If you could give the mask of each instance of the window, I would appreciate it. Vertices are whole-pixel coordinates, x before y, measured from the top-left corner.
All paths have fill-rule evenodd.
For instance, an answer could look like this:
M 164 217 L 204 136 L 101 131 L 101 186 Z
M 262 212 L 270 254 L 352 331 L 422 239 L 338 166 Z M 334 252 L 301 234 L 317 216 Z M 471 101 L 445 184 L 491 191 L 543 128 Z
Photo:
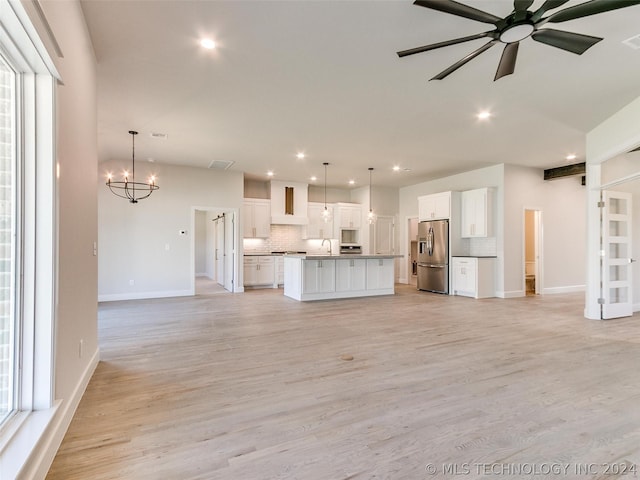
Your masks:
M 56 223 L 55 112 L 55 85 L 59 76 L 20 0 L 0 0 L 0 178 L 0 478 L 13 478 L 24 476 L 25 468 L 34 468 L 34 463 L 26 463 L 45 433 L 58 408 L 53 400 L 56 281 L 57 236 Z
M 3 57 L 0 55 L 0 425 L 6 420 L 14 410 L 15 374 L 16 319 L 15 312 L 16 284 L 15 280 L 16 238 L 16 190 L 15 186 L 16 132 L 15 118 L 16 106 L 16 74 Z

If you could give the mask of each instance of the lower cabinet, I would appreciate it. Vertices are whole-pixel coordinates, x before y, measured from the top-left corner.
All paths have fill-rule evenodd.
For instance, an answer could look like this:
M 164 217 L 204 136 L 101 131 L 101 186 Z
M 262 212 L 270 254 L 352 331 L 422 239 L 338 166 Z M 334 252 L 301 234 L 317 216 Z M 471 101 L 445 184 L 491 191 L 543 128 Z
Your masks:
M 394 263 L 394 259 L 367 259 L 367 281 L 366 286 L 367 290 L 376 290 L 394 288 L 394 278 L 395 274 Z
M 353 258 L 355 259 L 342 259 L 336 260 L 336 291 L 340 292 L 344 292 L 356 290 L 365 290 L 367 282 L 367 260 Z
M 284 257 L 284 295 L 291 298 L 302 301 L 338 298 L 346 298 L 394 294 L 394 258 L 344 258 L 345 256 L 338 258 L 316 259 L 308 259 L 303 256 L 288 256 Z
M 303 263 L 302 294 L 331 293 L 335 291 L 335 264 L 336 260 L 305 260 Z
M 266 255 L 268 256 L 244 256 L 244 267 L 243 272 L 244 286 L 277 286 L 276 272 L 275 269 L 275 257 Z
M 279 285 L 283 285 L 284 283 L 284 258 L 281 256 L 276 256 L 274 257 L 276 284 Z
M 495 258 L 471 257 L 452 257 L 452 287 L 454 295 L 466 296 L 476 298 L 487 298 L 495 296 Z

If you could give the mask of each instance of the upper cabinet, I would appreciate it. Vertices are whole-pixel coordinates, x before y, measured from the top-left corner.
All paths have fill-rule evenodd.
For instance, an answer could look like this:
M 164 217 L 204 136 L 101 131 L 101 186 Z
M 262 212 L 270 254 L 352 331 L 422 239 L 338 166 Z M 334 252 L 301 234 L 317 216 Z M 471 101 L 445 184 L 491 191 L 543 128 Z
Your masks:
M 493 236 L 493 200 L 494 194 L 492 188 L 482 188 L 461 192 L 461 237 L 465 238 L 476 237 L 489 237 Z
M 361 226 L 361 222 L 362 210 L 361 205 L 357 204 L 338 203 L 334 211 L 336 218 L 336 225 L 341 229 L 359 229 Z
M 449 219 L 451 211 L 451 192 L 443 192 L 435 194 L 427 195 L 418 197 L 418 213 L 419 221 L 424 221 L 444 219 Z
M 270 235 L 270 201 L 261 199 L 251 199 L 245 198 L 243 205 L 243 238 L 268 238 Z
M 303 234 L 303 238 L 310 239 L 320 239 L 331 238 L 334 236 L 333 227 L 333 205 L 327 205 L 327 209 L 332 213 L 331 218 L 327 223 L 322 217 L 322 213 L 324 209 L 324 203 L 316 203 L 308 202 L 308 223 L 305 228 Z

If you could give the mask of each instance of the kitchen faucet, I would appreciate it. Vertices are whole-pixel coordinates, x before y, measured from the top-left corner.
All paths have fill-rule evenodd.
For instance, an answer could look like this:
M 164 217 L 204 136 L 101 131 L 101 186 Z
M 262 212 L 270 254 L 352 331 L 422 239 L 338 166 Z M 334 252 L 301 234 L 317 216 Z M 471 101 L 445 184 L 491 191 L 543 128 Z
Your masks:
M 332 255 L 332 247 L 331 240 L 326 238 L 322 240 L 321 247 L 323 247 L 326 240 L 329 244 L 329 255 Z

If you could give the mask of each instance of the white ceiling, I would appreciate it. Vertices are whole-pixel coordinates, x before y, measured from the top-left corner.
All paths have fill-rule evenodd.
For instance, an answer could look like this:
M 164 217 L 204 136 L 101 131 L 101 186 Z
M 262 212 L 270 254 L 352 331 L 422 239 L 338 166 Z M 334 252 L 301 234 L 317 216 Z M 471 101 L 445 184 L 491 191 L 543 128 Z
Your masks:
M 251 178 L 265 178 L 271 168 L 276 179 L 306 182 L 312 174 L 323 180 L 322 162 L 329 162 L 328 184 L 342 187 L 353 177 L 360 186 L 368 184 L 368 167 L 374 167 L 374 185 L 402 186 L 495 163 L 507 163 L 548 168 L 565 164 L 567 153 L 577 153 L 577 161 L 584 161 L 585 133 L 640 95 L 640 52 L 620 43 L 640 33 L 640 5 L 554 25 L 555 28 L 606 38 L 580 56 L 527 39 L 521 42 L 515 74 L 493 81 L 503 47 L 495 46 L 440 82 L 427 80 L 486 42 L 482 39 L 400 59 L 394 52 L 489 30 L 488 25 L 413 5 L 410 1 L 183 1 L 131 1 L 83 0 L 82 4 L 98 61 L 99 122 L 98 131 L 100 160 L 131 160 L 131 140 L 127 130 L 138 130 L 135 159 L 206 168 L 214 160 L 234 161 L 232 170 L 242 171 Z M 512 0 L 466 0 L 467 4 L 502 17 L 513 11 Z M 215 51 L 204 51 L 197 43 L 202 36 L 210 36 L 220 45 Z M 490 109 L 493 115 L 486 123 L 474 118 L 480 109 Z M 151 139 L 151 132 L 167 133 L 167 140 Z M 391 172 L 394 164 L 411 171 Z M 304 160 L 295 159 L 298 150 L 307 153 Z M 584 2 L 572 0 L 564 7 Z M 536 0 L 531 10 L 543 2 Z

